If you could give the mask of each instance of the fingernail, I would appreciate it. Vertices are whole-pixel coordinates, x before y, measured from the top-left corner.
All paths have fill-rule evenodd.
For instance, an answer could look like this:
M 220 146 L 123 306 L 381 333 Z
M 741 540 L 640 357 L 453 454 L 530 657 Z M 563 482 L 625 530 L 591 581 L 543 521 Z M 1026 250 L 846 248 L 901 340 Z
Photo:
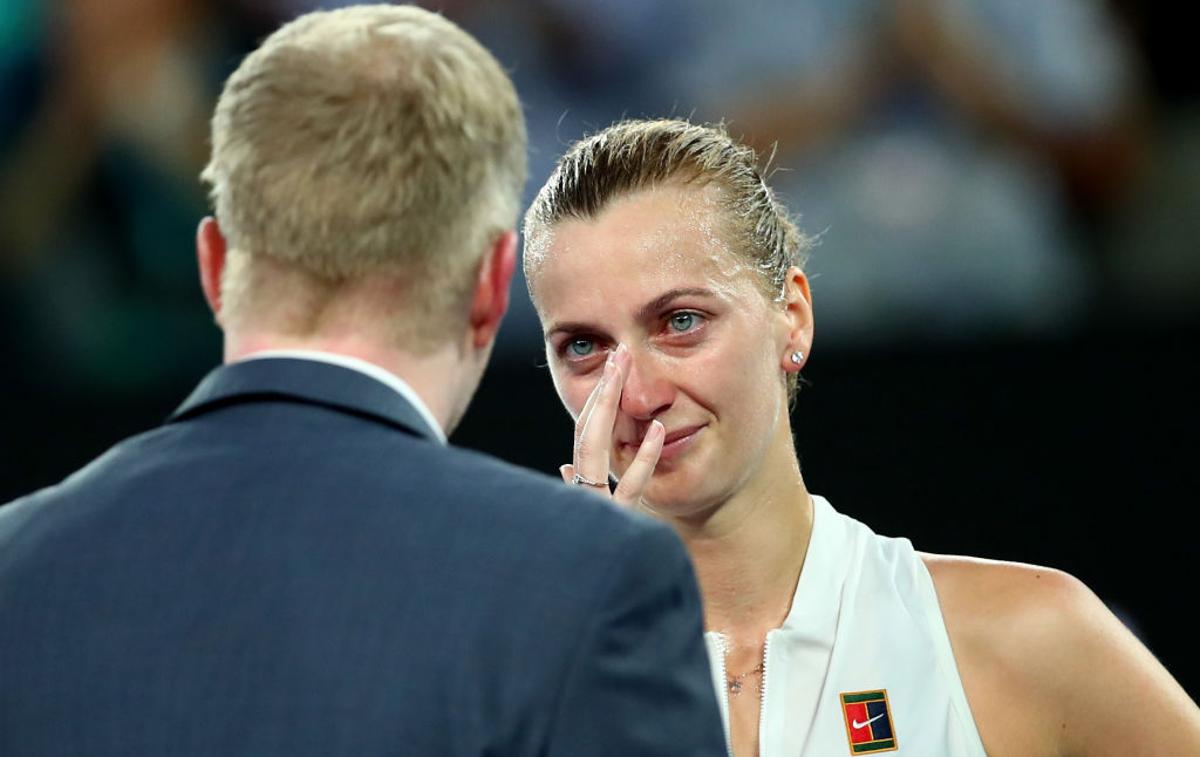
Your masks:
M 663 424 L 657 420 L 653 420 L 647 435 L 652 435 L 657 438 L 665 435 L 665 428 Z
M 628 348 L 621 342 L 611 356 L 614 361 L 618 361 L 623 365 L 628 359 Z

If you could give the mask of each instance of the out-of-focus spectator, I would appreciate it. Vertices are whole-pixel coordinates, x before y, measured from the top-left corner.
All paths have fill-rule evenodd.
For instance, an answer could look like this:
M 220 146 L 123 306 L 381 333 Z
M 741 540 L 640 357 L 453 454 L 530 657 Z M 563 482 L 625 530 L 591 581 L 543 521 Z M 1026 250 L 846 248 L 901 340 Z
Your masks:
M 1200 217 L 1200 106 L 1193 104 L 1170 113 L 1157 128 L 1155 146 L 1146 175 L 1126 208 L 1113 220 L 1103 246 L 1108 259 L 1115 307 L 1119 314 L 1131 313 L 1155 323 L 1185 322 L 1200 313 Z
M 1151 127 L 1147 167 L 1126 205 L 1105 223 L 1097 244 L 1106 255 L 1113 313 L 1109 326 L 1116 320 L 1122 327 L 1172 328 L 1173 324 L 1197 323 L 1200 315 L 1200 205 L 1200 77 L 1195 76 L 1195 41 L 1191 26 L 1182 20 L 1181 5 L 1114 0 L 1129 20 L 1146 55 L 1152 76 L 1154 116 Z
M 213 5 L 199 0 L 66 0 L 50 5 L 34 4 L 4 17 L 5 36 L 24 39 L 2 59 L 6 109 L 0 147 L 0 262 L 10 332 L 26 379 L 115 391 L 136 391 L 179 375 L 190 377 L 210 362 L 217 348 L 217 335 L 200 303 L 190 253 L 194 227 L 207 205 L 197 177 L 206 153 L 207 114 L 223 75 L 236 60 Z
M 826 233 L 812 263 L 815 293 L 827 314 L 822 331 L 848 341 L 1057 331 L 1084 316 L 1095 268 L 1071 224 L 1076 216 L 1121 195 L 1139 155 L 1135 122 L 1138 69 L 1121 29 L 1100 3 L 1077 0 L 781 0 L 757 4 L 754 12 L 715 1 L 701 4 L 709 33 L 678 70 L 679 90 L 691 93 L 707 118 L 727 118 L 731 129 L 765 147 L 778 143 L 777 165 L 793 170 L 775 179 L 804 215 L 804 227 Z

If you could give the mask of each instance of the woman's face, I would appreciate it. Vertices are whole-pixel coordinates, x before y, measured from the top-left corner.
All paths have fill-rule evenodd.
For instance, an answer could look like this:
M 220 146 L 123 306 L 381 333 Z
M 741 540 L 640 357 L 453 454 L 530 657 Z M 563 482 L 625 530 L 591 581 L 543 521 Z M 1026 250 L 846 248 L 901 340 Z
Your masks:
M 617 415 L 610 454 L 612 472 L 619 477 L 630 464 L 652 419 L 660 420 L 666 431 L 664 448 L 644 498 L 656 510 L 678 516 L 698 514 L 729 499 L 760 471 L 773 444 L 786 444 L 791 455 L 784 368 L 793 349 L 808 350 L 807 284 L 796 271 L 806 301 L 800 309 L 771 301 L 763 294 L 760 273 L 730 250 L 720 232 L 715 202 L 719 189 L 666 186 L 616 199 L 594 220 L 565 219 L 536 240 L 530 276 L 536 304 L 545 332 L 549 365 L 557 391 L 571 415 L 577 418 L 600 376 L 608 353 L 623 343 L 630 352 L 630 364 Z

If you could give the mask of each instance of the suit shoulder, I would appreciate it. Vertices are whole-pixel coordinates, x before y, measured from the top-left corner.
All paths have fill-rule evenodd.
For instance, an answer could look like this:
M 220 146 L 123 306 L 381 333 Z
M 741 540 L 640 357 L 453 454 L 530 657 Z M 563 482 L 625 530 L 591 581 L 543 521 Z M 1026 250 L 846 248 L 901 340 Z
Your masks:
M 441 474 L 443 485 L 474 490 L 476 497 L 483 491 L 494 502 L 533 518 L 569 513 L 573 519 L 621 535 L 654 539 L 674 534 L 669 527 L 646 516 L 618 506 L 603 497 L 565 484 L 561 480 L 539 472 L 520 467 L 479 451 L 449 446 Z
M 7 514 L 9 518 L 28 517 L 17 513 L 27 514 L 48 505 L 56 499 L 68 496 L 74 490 L 87 484 L 99 476 L 119 474 L 136 463 L 147 464 L 144 453 L 146 443 L 150 443 L 164 431 L 158 427 L 121 440 L 76 470 L 68 474 L 61 481 L 43 487 L 16 498 L 7 503 L 0 503 L 0 516 Z

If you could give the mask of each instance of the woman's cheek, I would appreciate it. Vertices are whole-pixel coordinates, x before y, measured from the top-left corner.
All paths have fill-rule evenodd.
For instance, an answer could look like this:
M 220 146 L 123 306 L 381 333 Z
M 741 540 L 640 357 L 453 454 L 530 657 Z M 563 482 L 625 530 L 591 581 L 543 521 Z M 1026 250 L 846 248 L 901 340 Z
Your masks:
M 582 404 L 577 404 L 575 398 L 576 393 L 573 387 L 574 381 L 560 369 L 551 367 L 551 377 L 555 390 L 563 405 L 573 420 L 577 419 L 579 413 L 582 408 Z
M 577 420 L 595 386 L 595 382 L 577 378 L 567 377 L 559 393 L 573 420 Z
M 681 376 L 687 376 L 693 383 L 697 382 L 707 389 L 706 393 L 718 392 L 729 386 L 741 371 L 737 361 L 715 349 L 696 352 L 678 359 L 676 369 Z

